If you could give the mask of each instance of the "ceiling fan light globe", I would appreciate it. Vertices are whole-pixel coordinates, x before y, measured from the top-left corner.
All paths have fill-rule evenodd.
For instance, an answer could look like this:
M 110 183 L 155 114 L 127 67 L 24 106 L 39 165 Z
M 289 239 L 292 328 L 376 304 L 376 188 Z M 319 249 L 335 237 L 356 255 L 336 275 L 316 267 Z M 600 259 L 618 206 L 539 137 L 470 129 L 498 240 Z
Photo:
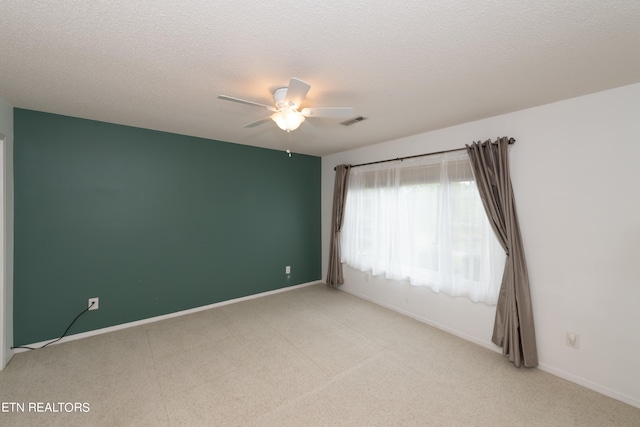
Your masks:
M 292 131 L 297 129 L 306 118 L 299 112 L 295 111 L 284 111 L 280 111 L 276 113 L 271 116 L 272 120 L 276 123 L 279 128 L 288 132 Z

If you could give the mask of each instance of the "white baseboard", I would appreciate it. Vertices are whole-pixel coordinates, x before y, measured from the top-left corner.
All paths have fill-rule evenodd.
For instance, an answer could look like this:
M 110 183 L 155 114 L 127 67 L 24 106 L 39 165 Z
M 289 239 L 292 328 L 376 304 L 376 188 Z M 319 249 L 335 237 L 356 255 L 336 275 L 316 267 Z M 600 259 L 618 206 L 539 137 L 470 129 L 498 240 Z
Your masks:
M 350 290 L 345 290 L 341 288 L 337 288 L 340 290 L 371 302 L 377 305 L 379 305 L 428 325 L 444 331 L 450 334 L 454 335 L 488 349 L 500 353 L 501 349 L 491 342 L 483 341 L 471 336 L 451 328 L 415 314 L 367 296 Z
M 564 371 L 555 368 L 540 362 L 537 368 L 543 371 L 553 375 L 584 387 L 635 407 L 640 408 L 640 400 L 634 398 L 630 396 L 620 393 Z M 412 318 L 428 325 L 444 331 L 474 343 L 498 353 L 502 352 L 501 348 L 490 342 L 485 342 L 473 337 L 409 312 L 370 297 L 351 291 L 338 288 L 342 291 L 366 300 Z
M 55 345 L 71 341 L 125 329 L 168 319 L 182 316 L 210 309 L 227 305 L 280 293 L 304 287 L 324 283 L 319 279 L 318 281 L 310 282 L 277 289 L 243 297 L 176 312 L 140 320 L 85 332 L 66 336 L 51 345 Z M 38 348 L 53 340 L 47 340 L 26 345 L 27 347 Z M 18 353 L 29 351 L 29 349 L 21 348 L 17 348 L 12 351 Z
M 636 399 L 632 397 L 615 391 L 608 388 L 592 382 L 583 378 L 553 367 L 543 363 L 539 363 L 538 369 L 558 377 L 579 385 L 599 393 L 635 407 L 640 408 L 640 400 Z

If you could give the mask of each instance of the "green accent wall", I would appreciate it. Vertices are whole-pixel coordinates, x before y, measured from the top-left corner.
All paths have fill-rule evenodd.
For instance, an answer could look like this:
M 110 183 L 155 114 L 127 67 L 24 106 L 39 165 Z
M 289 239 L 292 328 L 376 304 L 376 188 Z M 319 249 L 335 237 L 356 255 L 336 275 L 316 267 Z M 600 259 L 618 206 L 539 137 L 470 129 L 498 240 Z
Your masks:
M 290 157 L 284 152 L 15 108 L 14 112 L 15 224 L 14 319 L 14 346 L 58 338 L 77 314 L 87 307 L 88 298 L 100 297 L 100 310 L 85 313 L 68 332 L 73 334 L 148 318 L 321 279 L 321 158 L 295 154 Z M 285 275 L 285 265 L 291 265 L 292 275 Z

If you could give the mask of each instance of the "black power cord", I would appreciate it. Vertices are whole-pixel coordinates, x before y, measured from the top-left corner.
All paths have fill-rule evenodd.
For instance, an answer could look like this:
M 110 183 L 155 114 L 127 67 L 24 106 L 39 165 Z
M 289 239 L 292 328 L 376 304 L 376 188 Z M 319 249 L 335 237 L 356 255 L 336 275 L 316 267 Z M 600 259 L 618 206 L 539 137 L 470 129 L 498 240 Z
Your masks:
M 19 346 L 11 347 L 11 349 L 26 349 L 31 350 L 40 349 L 48 346 L 49 345 L 59 341 L 66 336 L 69 330 L 79 317 L 83 315 L 86 312 L 90 310 L 95 303 L 94 300 L 88 307 L 78 314 L 60 337 L 45 344 L 40 347 Z

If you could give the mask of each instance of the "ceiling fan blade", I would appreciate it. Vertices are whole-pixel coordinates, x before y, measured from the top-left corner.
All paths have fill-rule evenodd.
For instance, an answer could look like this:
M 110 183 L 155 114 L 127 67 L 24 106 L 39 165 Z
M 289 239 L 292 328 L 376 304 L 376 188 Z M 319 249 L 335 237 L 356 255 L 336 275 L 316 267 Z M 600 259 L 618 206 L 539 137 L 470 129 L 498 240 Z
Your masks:
M 299 79 L 295 78 L 291 78 L 290 81 L 285 98 L 285 103 L 293 103 L 298 108 L 299 108 L 310 88 L 309 84 Z
M 264 123 L 268 122 L 272 120 L 271 116 L 267 116 L 269 117 L 266 117 L 248 124 L 243 127 L 245 128 L 249 128 L 256 127 Z
M 301 110 L 301 114 L 307 117 L 336 118 L 347 118 L 355 116 L 354 109 L 351 107 L 318 107 L 316 108 L 305 108 Z
M 239 103 L 256 106 L 267 109 L 267 110 L 276 112 L 278 110 L 274 107 L 263 104 L 237 98 L 224 95 L 219 95 L 218 98 L 223 100 L 236 102 Z

